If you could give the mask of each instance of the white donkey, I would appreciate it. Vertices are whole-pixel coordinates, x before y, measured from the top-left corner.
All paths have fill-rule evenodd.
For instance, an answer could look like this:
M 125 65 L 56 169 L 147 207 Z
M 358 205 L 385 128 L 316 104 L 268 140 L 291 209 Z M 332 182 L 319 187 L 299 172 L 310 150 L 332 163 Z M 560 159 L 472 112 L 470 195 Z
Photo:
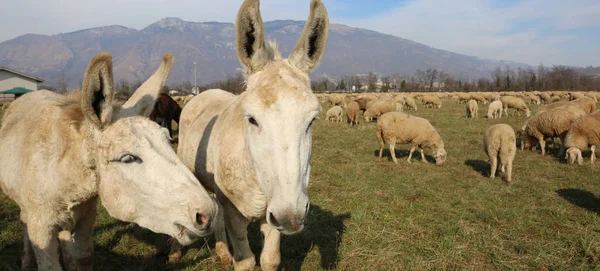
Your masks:
M 212 233 L 213 228 L 223 227 L 216 225 L 217 204 L 171 148 L 168 132 L 148 119 L 135 116 L 148 116 L 171 69 L 173 57 L 167 52 L 160 67 L 121 108 L 112 106 L 114 97 L 111 55 L 107 53 L 100 53 L 91 60 L 84 77 L 82 91 L 68 97 L 47 91 L 38 91 L 25 95 L 13 102 L 4 116 L 0 129 L 0 185 L 5 193 L 20 206 L 20 218 L 24 223 L 24 252 L 22 269 L 61 270 L 58 251 L 59 245 L 63 252 L 65 267 L 70 270 L 91 270 L 93 266 L 93 229 L 96 213 L 96 203 L 98 196 L 110 215 L 118 219 L 136 223 L 153 231 L 170 235 L 187 244 Z
M 260 220 L 265 240 L 260 260 L 263 270 L 276 270 L 280 263 L 280 233 L 291 234 L 301 231 L 309 209 L 308 187 L 312 141 L 312 123 L 319 113 L 320 105 L 316 96 L 312 93 L 308 74 L 319 62 L 325 51 L 329 24 L 327 12 L 321 0 L 312 0 L 310 15 L 299 41 L 288 59 L 282 58 L 274 42 L 264 43 L 264 28 L 260 13 L 258 0 L 245 0 L 240 9 L 236 23 L 238 57 L 247 70 L 246 89 L 239 97 L 222 90 L 209 90 L 193 98 L 184 109 L 181 116 L 180 139 L 178 154 L 185 164 L 191 168 L 206 188 L 215 192 L 218 200 L 223 206 L 226 227 L 234 249 L 234 266 L 236 270 L 252 270 L 256 261 L 250 249 L 247 237 L 247 226 L 250 221 Z M 215 230 L 217 241 L 217 253 L 224 260 L 231 260 L 224 231 Z

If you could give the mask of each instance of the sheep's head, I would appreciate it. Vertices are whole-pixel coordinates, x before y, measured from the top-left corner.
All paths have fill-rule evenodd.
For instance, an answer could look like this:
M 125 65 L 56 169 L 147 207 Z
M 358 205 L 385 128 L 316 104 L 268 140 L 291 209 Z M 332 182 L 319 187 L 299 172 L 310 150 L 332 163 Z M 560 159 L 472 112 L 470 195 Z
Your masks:
M 579 166 L 583 164 L 583 159 L 581 151 L 578 148 L 572 147 L 568 149 L 566 153 L 566 159 L 570 164 L 574 164 L 576 160 Z
M 447 154 L 444 148 L 442 147 L 443 148 L 438 148 L 435 153 L 435 157 L 436 165 L 440 165 L 440 166 L 444 164 L 446 160 L 447 156 Z

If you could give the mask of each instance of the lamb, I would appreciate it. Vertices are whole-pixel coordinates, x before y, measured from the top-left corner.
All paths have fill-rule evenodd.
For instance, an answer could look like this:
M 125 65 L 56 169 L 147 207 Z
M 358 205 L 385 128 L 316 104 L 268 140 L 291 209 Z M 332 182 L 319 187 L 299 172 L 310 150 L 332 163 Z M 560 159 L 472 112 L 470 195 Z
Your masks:
M 472 99 L 468 101 L 466 108 L 466 117 L 469 118 L 477 118 L 478 116 L 478 105 L 476 100 Z
M 522 151 L 523 149 L 532 147 L 535 140 L 539 142 L 541 149 L 542 155 L 545 155 L 545 142 L 544 137 L 561 137 L 561 142 L 565 142 L 565 137 L 570 127 L 577 119 L 586 115 L 586 112 L 577 106 L 570 105 L 540 112 L 529 119 L 523 128 L 521 136 L 522 141 L 521 146 Z M 559 152 L 560 156 L 564 151 L 564 143 Z
M 501 98 L 501 100 L 505 114 L 508 118 L 508 108 L 512 108 L 518 111 L 520 111 L 525 112 L 525 113 L 528 118 L 531 114 L 530 111 L 525 103 L 522 99 L 516 97 L 510 96 L 505 96 Z
M 383 149 L 386 143 L 389 144 L 389 150 L 394 163 L 398 163 L 395 154 L 395 144 L 411 144 L 412 146 L 407 160 L 410 164 L 411 157 L 416 147 L 419 147 L 421 158 L 424 163 L 428 163 L 423 152 L 423 148 L 429 149 L 434 153 L 436 164 L 441 165 L 445 163 L 447 156 L 442 139 L 438 133 L 428 120 L 399 112 L 392 112 L 381 115 L 377 122 L 377 137 L 381 144 L 378 161 L 381 161 L 382 157 Z
M 583 165 L 583 159 L 581 151 L 586 149 L 589 145 L 591 152 L 591 156 L 590 158 L 592 166 L 596 160 L 595 149 L 595 145 L 600 145 L 600 112 L 595 112 L 580 119 L 573 124 L 569 130 L 564 141 L 565 148 L 567 148 L 566 159 L 572 165 L 576 160 L 579 165 Z
M 341 106 L 334 106 L 327 111 L 326 116 L 326 120 L 329 121 L 338 122 L 342 122 L 342 120 L 343 110 Z
M 407 109 L 417 111 L 417 106 L 413 98 L 408 96 L 405 96 L 405 104 L 407 107 Z
M 442 107 L 442 103 L 440 99 L 437 95 L 428 95 L 424 96 L 422 101 L 424 106 L 427 107 L 431 106 L 431 108 L 440 108 Z
M 358 121 L 360 112 L 360 108 L 358 103 L 354 101 L 348 103 L 346 110 L 347 121 L 351 127 L 357 125 L 358 125 Z
M 492 126 L 487 129 L 484 135 L 483 142 L 484 150 L 489 159 L 491 165 L 490 178 L 494 178 L 497 170 L 498 160 L 500 160 L 500 169 L 502 173 L 506 173 L 506 182 L 510 184 L 511 182 L 512 170 L 512 166 L 516 151 L 516 136 L 514 130 L 508 124 L 498 124 Z
M 383 114 L 390 112 L 394 112 L 396 109 L 396 104 L 390 101 L 381 101 L 377 102 L 371 107 L 366 110 L 364 114 L 365 121 L 368 122 L 372 121 L 375 118 L 377 118 Z
M 501 101 L 499 100 L 495 100 L 497 101 L 493 101 L 488 107 L 488 110 L 487 117 L 491 119 L 501 118 L 502 114 L 503 105 Z

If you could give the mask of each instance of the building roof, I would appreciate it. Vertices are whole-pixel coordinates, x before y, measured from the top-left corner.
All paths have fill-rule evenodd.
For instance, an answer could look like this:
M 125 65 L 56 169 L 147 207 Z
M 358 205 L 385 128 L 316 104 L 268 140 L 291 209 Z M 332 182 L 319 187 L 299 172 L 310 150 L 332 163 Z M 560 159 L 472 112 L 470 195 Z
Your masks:
M 20 87 L 18 87 L 16 88 L 10 89 L 5 91 L 1 91 L 0 94 L 14 94 L 18 95 L 23 94 L 30 92 L 33 92 L 33 90 L 28 89 Z
M 0 67 L 0 71 L 5 71 L 30 79 L 39 83 L 41 83 L 45 80 L 29 75 L 25 74 L 21 72 L 16 71 L 5 67 Z

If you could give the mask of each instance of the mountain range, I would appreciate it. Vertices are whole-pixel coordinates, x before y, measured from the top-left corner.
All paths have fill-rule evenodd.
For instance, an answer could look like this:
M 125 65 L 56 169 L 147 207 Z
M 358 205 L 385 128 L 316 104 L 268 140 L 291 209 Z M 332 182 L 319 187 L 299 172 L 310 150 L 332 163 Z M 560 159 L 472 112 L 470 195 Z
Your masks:
M 175 57 L 175 63 L 167 84 L 194 82 L 194 66 L 198 85 L 204 85 L 239 73 L 240 66 L 235 49 L 235 26 L 231 23 L 205 22 L 189 22 L 176 18 L 165 18 L 140 30 L 116 25 L 87 29 L 69 33 L 50 35 L 28 34 L 0 43 L 0 65 L 45 79 L 47 84 L 55 84 L 64 75 L 71 88 L 78 87 L 88 62 L 99 51 L 112 52 L 115 80 L 123 79 L 132 82 L 144 80 L 157 68 L 164 53 L 169 50 Z M 323 77 L 338 78 L 347 75 L 364 74 L 372 71 L 379 74 L 391 74 L 412 75 L 416 69 L 434 68 L 458 77 L 468 78 L 490 77 L 491 72 L 497 67 L 529 67 L 528 65 L 514 62 L 484 59 L 437 49 L 402 38 L 339 24 L 331 24 L 326 52 L 320 65 L 311 76 L 313 80 Z M 302 21 L 279 20 L 264 23 L 267 39 L 275 39 L 284 56 L 289 55 L 299 37 L 304 25 Z

